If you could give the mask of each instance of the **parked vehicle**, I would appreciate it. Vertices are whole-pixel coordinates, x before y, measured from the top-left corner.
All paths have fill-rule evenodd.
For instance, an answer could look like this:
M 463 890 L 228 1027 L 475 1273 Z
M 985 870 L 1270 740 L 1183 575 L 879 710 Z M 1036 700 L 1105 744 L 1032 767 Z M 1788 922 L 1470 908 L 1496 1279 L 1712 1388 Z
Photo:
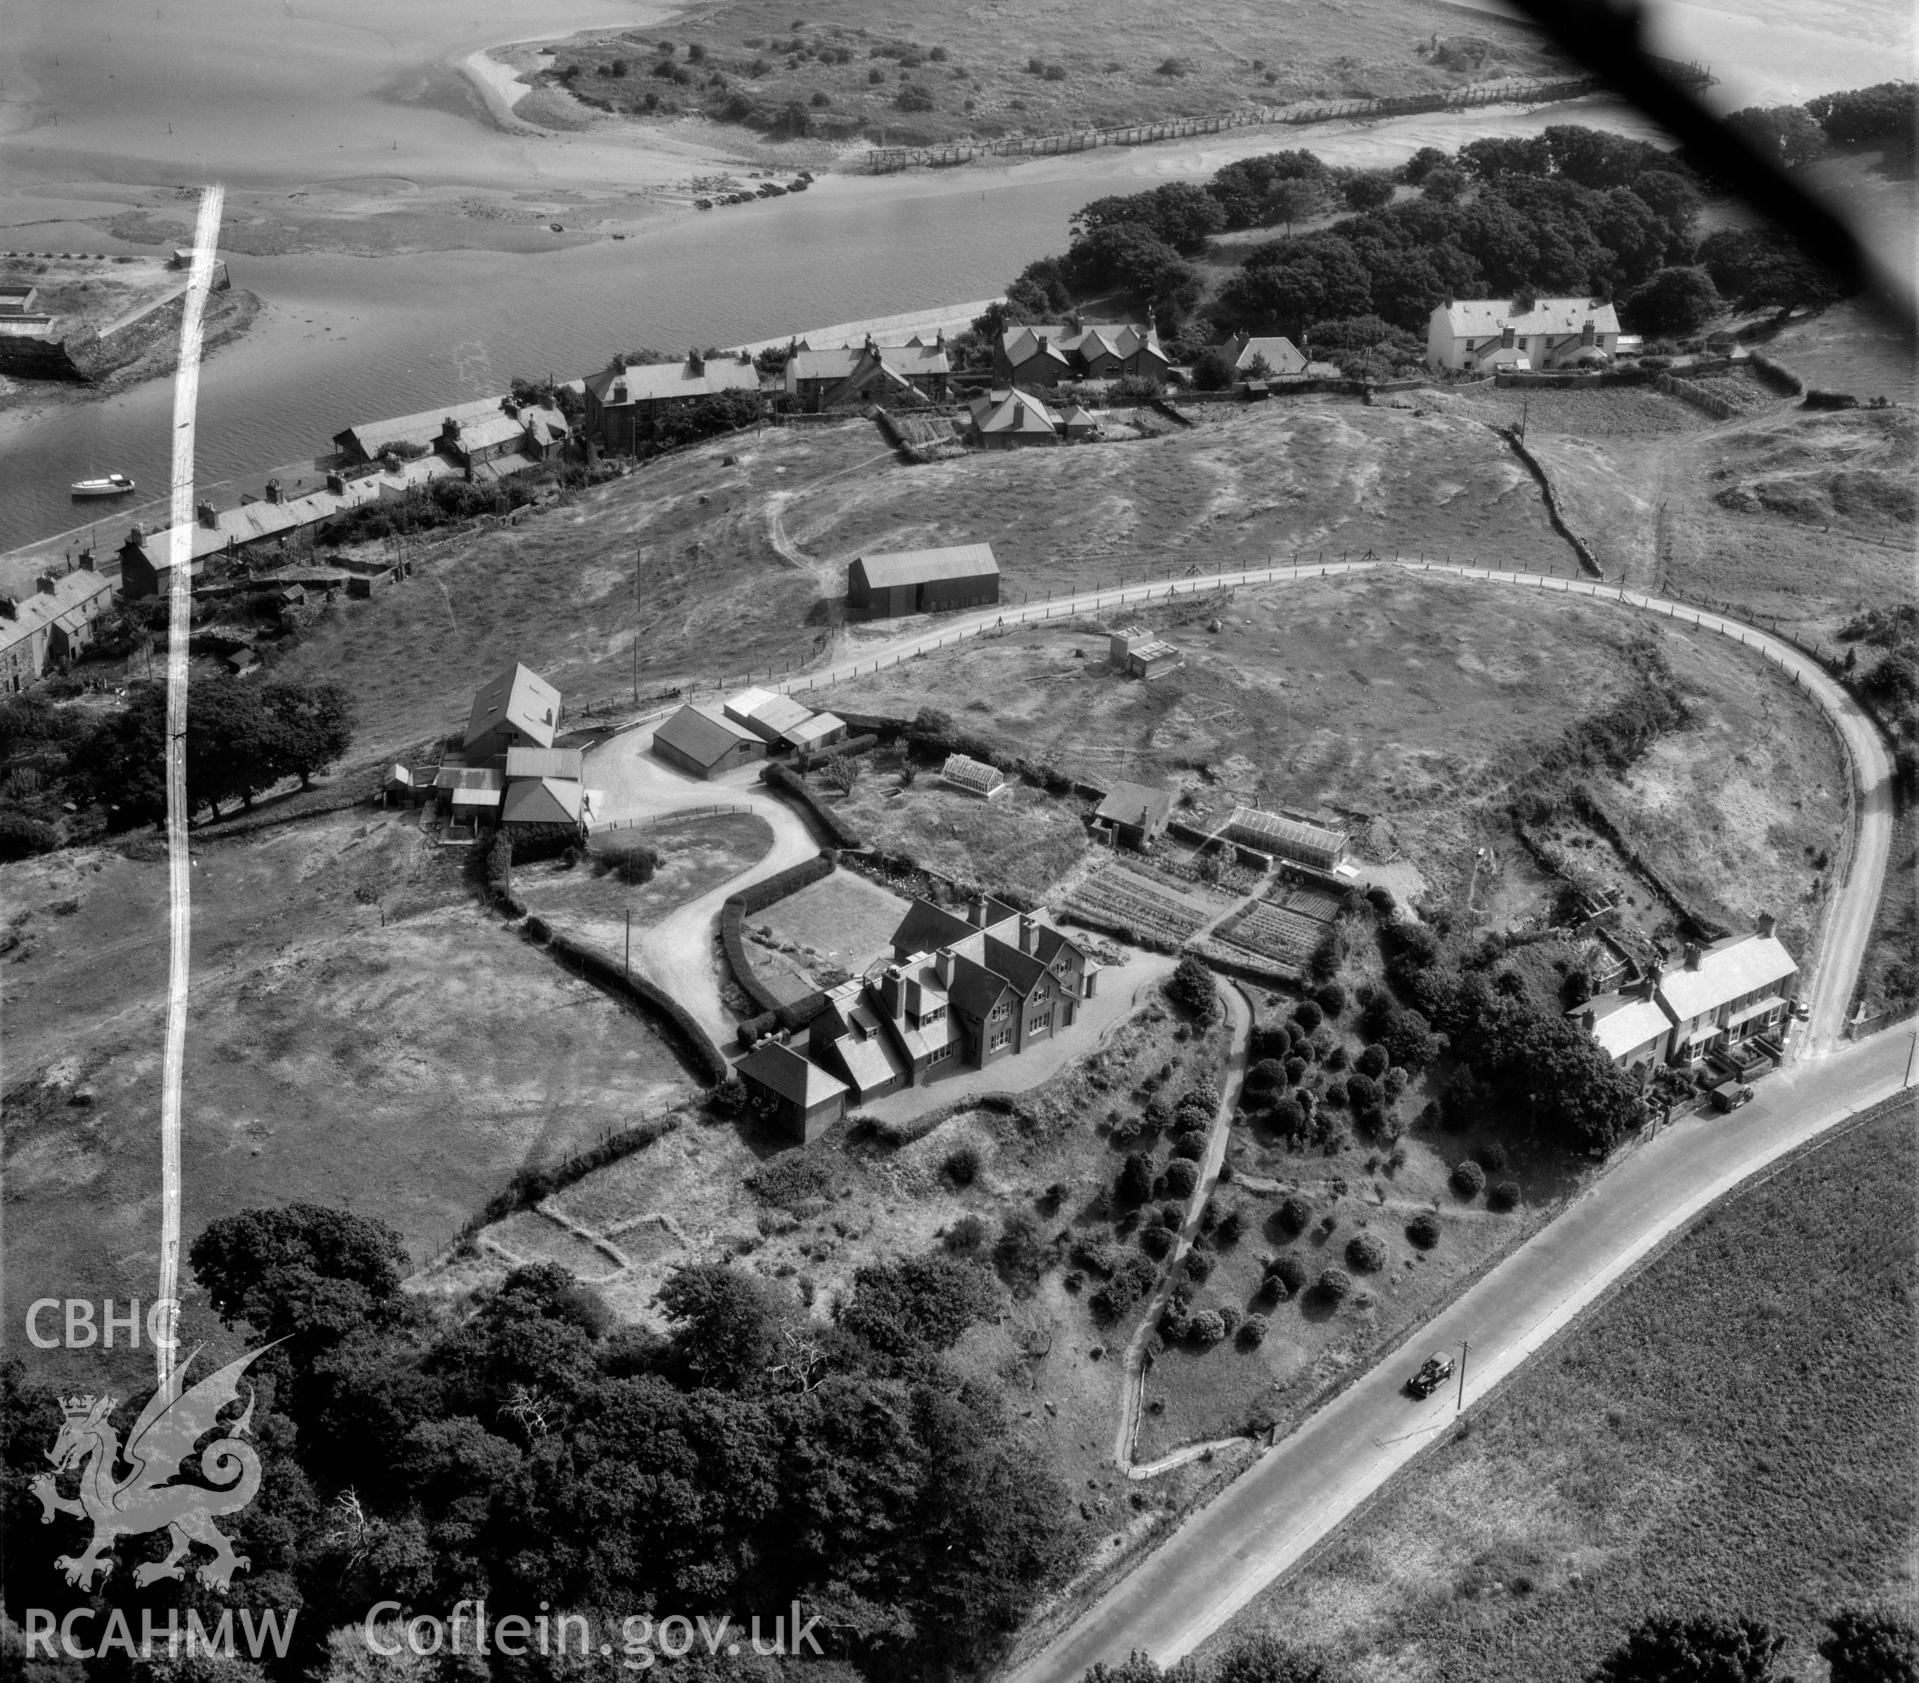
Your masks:
M 1406 1383 L 1406 1392 L 1417 1398 L 1428 1397 L 1453 1376 L 1455 1369 L 1454 1359 L 1448 1354 L 1434 1354 L 1428 1358 Z
M 1809 1002 L 1802 1000 L 1797 1000 L 1792 1003 L 1790 1013 L 1792 1020 L 1801 1022 L 1808 1021 L 1810 1017 L 1810 1007 Z
M 1710 1089 L 1710 1097 L 1715 1108 L 1722 1112 L 1729 1112 L 1749 1102 L 1754 1096 L 1754 1090 L 1751 1086 L 1732 1080 L 1722 1082 Z

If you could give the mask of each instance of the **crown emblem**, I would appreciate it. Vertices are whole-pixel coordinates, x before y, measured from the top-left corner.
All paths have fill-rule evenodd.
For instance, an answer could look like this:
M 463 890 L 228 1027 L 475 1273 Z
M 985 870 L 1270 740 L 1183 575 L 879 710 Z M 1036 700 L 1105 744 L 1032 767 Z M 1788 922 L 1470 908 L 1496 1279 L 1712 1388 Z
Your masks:
M 102 1400 L 93 1393 L 61 1399 L 64 1414 L 70 1420 L 83 1420 L 92 1416 L 96 1404 Z M 110 1412 L 116 1404 L 114 1399 L 109 1398 L 105 1400 L 104 1412 Z

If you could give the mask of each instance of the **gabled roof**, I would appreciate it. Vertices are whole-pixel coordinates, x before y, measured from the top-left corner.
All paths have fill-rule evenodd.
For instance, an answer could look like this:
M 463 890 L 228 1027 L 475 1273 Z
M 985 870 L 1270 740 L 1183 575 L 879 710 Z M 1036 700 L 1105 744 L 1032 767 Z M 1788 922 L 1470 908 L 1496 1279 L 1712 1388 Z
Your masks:
M 708 708 L 685 705 L 655 729 L 654 742 L 662 743 L 705 767 L 713 766 L 742 742 L 762 745 L 759 737 Z
M 759 390 L 760 378 L 753 361 L 723 354 L 705 359 L 689 359 L 658 365 L 616 363 L 586 379 L 586 386 L 602 404 L 614 405 L 711 395 L 730 390 Z M 616 382 L 624 385 L 624 397 L 612 396 Z
M 551 747 L 561 711 L 561 695 L 551 684 L 518 663 L 483 686 L 476 692 L 464 739 L 468 744 L 508 724 L 532 738 L 541 747 Z
M 1620 325 L 1613 304 L 1584 295 L 1554 297 L 1535 297 L 1524 310 L 1517 300 L 1456 300 L 1436 306 L 1435 315 L 1442 316 L 1449 331 L 1456 337 L 1475 338 L 1500 335 L 1510 323 L 1518 336 L 1580 333 L 1585 322 L 1591 319 L 1596 333 L 1617 333 Z
M 949 579 L 997 576 L 1000 570 L 990 544 L 980 543 L 903 552 L 891 552 L 859 556 L 850 566 L 858 570 L 870 589 L 879 589 Z
M 508 748 L 505 772 L 508 779 L 529 778 L 553 778 L 579 783 L 583 776 L 583 753 L 581 749 L 536 748 L 514 746 Z
M 962 948 L 955 948 L 953 981 L 949 991 L 949 1001 L 953 1009 L 977 1019 L 984 1019 L 995 1003 L 1011 989 L 1008 981 Z
M 1797 973 L 1797 963 L 1775 936 L 1752 933 L 1729 937 L 1703 949 L 1696 969 L 1675 966 L 1664 971 L 1658 989 L 1677 1022 L 1712 1011 L 1734 999 L 1787 980 Z
M 470 451 L 519 441 L 524 437 L 528 423 L 522 420 L 499 413 L 481 420 L 462 424 L 455 442 L 460 449 Z
M 823 742 L 847 729 L 844 721 L 829 713 L 813 715 L 782 733 L 797 748 Z
M 915 953 L 940 949 L 964 938 L 973 931 L 973 926 L 962 916 L 922 899 L 916 899 L 893 934 L 892 943 L 897 952 Z
M 386 445 L 401 443 L 431 446 L 442 434 L 445 419 L 452 418 L 465 424 L 478 423 L 501 414 L 503 404 L 511 399 L 504 394 L 388 419 L 357 424 L 333 435 L 335 443 L 356 447 L 368 458 L 376 456 Z
M 984 960 L 986 967 L 1005 979 L 1022 998 L 1026 998 L 1049 973 L 1046 963 L 1036 956 L 1019 949 L 1016 931 L 1014 940 L 1007 941 L 988 932 L 984 944 Z
M 38 590 L 19 599 L 12 618 L 0 617 L 0 648 L 8 647 L 84 610 L 102 611 L 113 586 L 98 572 L 85 568 L 76 569 L 54 580 L 52 592 Z
M 1063 422 L 1059 413 L 1030 394 L 1015 388 L 1003 394 L 990 394 L 974 398 L 970 405 L 973 423 L 981 434 L 1055 435 Z
M 1171 790 L 1127 782 L 1120 782 L 1113 785 L 1096 810 L 1095 817 L 1117 823 L 1147 827 L 1165 819 L 1170 813 L 1174 798 Z
M 1668 1032 L 1675 1021 L 1656 999 L 1649 999 L 1640 994 L 1614 993 L 1595 997 L 1582 1005 L 1573 1007 L 1567 1014 L 1581 1020 L 1590 1011 L 1594 1019 L 1590 1032 L 1608 1057 L 1616 1059 L 1645 1045 Z
M 555 778 L 521 778 L 509 783 L 502 809 L 502 821 L 508 823 L 577 823 L 580 817 L 582 791 L 579 782 Z
M 1002 335 L 1002 351 L 1008 362 L 1017 367 L 1039 356 L 1044 356 L 1048 361 L 1057 362 L 1062 369 L 1070 370 L 1070 359 L 1060 342 L 1061 328 L 1056 325 L 1025 325 L 1008 328 Z M 1043 349 L 1040 343 L 1042 335 L 1048 340 Z
M 788 1046 L 770 1040 L 734 1066 L 737 1073 L 807 1111 L 847 1091 L 845 1084 Z
M 1222 353 L 1236 370 L 1242 371 L 1256 358 L 1262 358 L 1273 375 L 1303 373 L 1307 367 L 1307 360 L 1289 338 L 1277 335 L 1257 336 L 1241 333 L 1221 346 Z
M 754 724 L 780 737 L 801 727 L 812 716 L 811 710 L 789 696 L 771 695 L 750 714 Z

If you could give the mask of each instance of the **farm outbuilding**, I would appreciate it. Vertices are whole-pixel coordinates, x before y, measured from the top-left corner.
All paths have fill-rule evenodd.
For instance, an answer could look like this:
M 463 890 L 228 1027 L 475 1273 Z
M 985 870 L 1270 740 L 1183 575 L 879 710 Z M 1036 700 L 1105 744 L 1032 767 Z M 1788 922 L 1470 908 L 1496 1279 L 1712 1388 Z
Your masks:
M 735 1070 L 751 1095 L 771 1108 L 776 1119 L 801 1143 L 810 1143 L 845 1115 L 847 1086 L 820 1066 L 778 1041 L 768 1041 L 740 1062 Z
M 1134 630 L 1111 634 L 1109 641 L 1109 663 L 1114 670 L 1146 680 L 1162 677 L 1178 669 L 1183 663 L 1183 656 L 1175 646 L 1147 631 Z
M 684 705 L 653 732 L 653 752 L 670 764 L 698 778 L 708 779 L 765 756 L 766 744 L 761 737 L 729 720 L 717 708 Z
M 742 692 L 724 703 L 723 714 L 729 722 L 756 735 L 769 745 L 798 744 L 796 735 L 814 715 L 811 710 L 789 696 L 779 694 L 755 687 Z
M 966 792 L 990 799 L 1006 786 L 1005 777 L 997 767 L 962 754 L 949 754 L 942 767 L 941 776 L 943 781 Z
M 847 615 L 852 618 L 872 619 L 993 605 L 999 601 L 1000 570 L 990 544 L 982 543 L 913 551 L 859 556 L 848 567 Z
M 1174 797 L 1171 790 L 1121 781 L 1111 788 L 1093 815 L 1093 826 L 1109 832 L 1118 844 L 1136 850 L 1142 849 L 1163 831 L 1171 813 Z
M 793 748 L 802 753 L 814 753 L 844 740 L 848 733 L 848 727 L 839 717 L 830 713 L 820 713 L 812 715 L 801 724 L 786 732 L 786 738 Z
M 1344 859 L 1350 840 L 1345 833 L 1293 817 L 1242 807 L 1236 808 L 1225 829 L 1227 838 L 1269 855 L 1321 870 L 1331 870 Z

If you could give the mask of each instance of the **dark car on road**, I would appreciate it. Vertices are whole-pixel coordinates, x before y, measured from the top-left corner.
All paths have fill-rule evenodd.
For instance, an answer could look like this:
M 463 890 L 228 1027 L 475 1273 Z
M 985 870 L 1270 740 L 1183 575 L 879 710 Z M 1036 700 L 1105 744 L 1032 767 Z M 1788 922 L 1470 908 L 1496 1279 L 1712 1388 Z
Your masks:
M 1429 1357 L 1406 1383 L 1406 1393 L 1418 1398 L 1428 1397 L 1449 1379 L 1455 1371 L 1454 1359 L 1450 1355 L 1436 1354 Z

